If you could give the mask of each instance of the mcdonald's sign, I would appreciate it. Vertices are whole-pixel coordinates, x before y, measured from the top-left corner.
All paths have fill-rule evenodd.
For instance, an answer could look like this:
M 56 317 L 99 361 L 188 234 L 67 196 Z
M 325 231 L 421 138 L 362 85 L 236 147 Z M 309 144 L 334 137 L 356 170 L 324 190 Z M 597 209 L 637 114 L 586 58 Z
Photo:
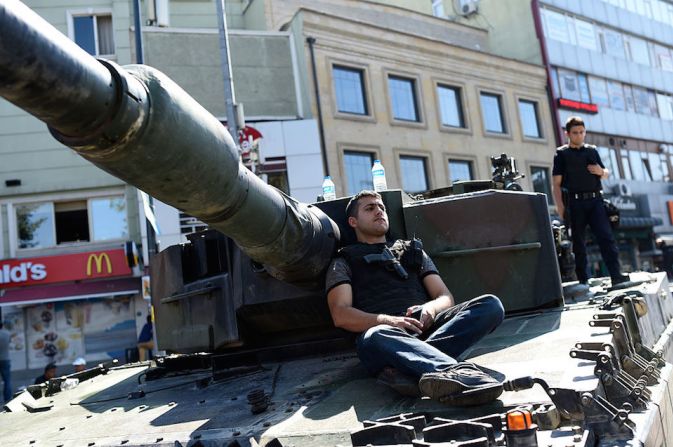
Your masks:
M 128 276 L 132 276 L 133 272 L 127 263 L 127 257 L 124 247 L 105 250 L 55 256 L 2 260 L 0 264 L 0 287 L 8 287 L 54 283 L 98 278 Z
M 104 265 L 102 261 L 105 261 L 105 265 L 107 268 L 107 273 L 112 275 L 112 267 L 109 255 L 104 252 L 99 254 L 95 253 L 91 253 L 88 258 L 87 263 L 86 272 L 87 276 L 92 276 L 92 266 L 95 265 L 96 269 L 96 273 L 101 274 Z

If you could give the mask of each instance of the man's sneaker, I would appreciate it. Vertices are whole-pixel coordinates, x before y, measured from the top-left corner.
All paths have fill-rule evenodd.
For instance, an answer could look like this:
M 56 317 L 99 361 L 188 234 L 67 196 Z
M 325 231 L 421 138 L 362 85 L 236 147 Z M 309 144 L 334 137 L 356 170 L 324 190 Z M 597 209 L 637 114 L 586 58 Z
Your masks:
M 405 396 L 416 397 L 420 397 L 420 392 L 418 384 L 418 381 L 394 368 L 390 367 L 384 367 L 377 377 L 377 382 L 385 385 L 395 390 L 400 394 Z
M 419 387 L 422 395 L 452 405 L 480 405 L 495 400 L 503 391 L 502 382 L 487 373 L 475 364 L 467 362 L 461 362 L 443 371 L 423 374 L 419 382 Z

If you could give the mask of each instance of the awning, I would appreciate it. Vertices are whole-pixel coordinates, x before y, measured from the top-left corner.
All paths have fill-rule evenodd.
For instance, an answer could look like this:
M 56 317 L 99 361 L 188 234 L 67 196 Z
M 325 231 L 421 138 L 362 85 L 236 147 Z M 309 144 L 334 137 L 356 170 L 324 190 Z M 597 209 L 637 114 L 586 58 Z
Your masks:
M 662 219 L 657 217 L 639 217 L 625 216 L 620 218 L 620 221 L 618 229 L 641 228 L 653 227 L 655 226 L 662 225 L 663 223 Z
M 127 277 L 107 280 L 39 286 L 29 286 L 11 289 L 0 289 L 0 306 L 34 304 L 48 302 L 97 298 L 139 293 L 141 285 L 140 277 Z

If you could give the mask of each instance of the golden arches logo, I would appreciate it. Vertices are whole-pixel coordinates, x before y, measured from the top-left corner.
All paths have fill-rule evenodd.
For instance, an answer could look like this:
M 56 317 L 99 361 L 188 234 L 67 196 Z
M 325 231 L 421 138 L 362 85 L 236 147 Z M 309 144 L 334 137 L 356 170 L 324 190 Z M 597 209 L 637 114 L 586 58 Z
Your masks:
M 92 266 L 95 262 L 96 272 L 98 274 L 102 273 L 103 267 L 103 261 L 105 261 L 107 269 L 107 273 L 110 274 L 112 273 L 112 265 L 108 253 L 103 253 L 97 254 L 93 253 L 89 255 L 87 262 L 87 268 L 86 272 L 87 276 L 92 276 Z

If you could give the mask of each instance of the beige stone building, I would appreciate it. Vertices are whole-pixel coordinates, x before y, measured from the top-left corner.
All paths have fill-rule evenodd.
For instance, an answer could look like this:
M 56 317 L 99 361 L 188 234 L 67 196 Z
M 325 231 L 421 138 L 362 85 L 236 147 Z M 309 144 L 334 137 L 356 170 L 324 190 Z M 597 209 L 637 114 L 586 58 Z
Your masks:
M 340 195 L 352 194 L 370 182 L 371 161 L 380 159 L 386 169 L 388 186 L 412 192 L 448 186 L 455 180 L 489 179 L 492 171 L 490 157 L 504 152 L 516 159 L 519 170 L 527 176 L 521 182 L 526 190 L 547 191 L 554 147 L 544 68 L 487 53 L 488 36 L 486 31 L 454 23 L 426 14 L 371 2 L 341 1 L 324 8 L 322 2 L 303 2 L 285 29 L 301 29 L 300 41 L 312 38 L 319 98 L 313 98 L 312 107 L 316 116 L 318 102 L 321 108 L 328 168 Z M 311 45 L 305 43 L 307 70 L 311 71 Z M 274 17 L 285 17 L 289 11 L 273 10 Z M 274 5 L 302 2 L 267 2 Z M 313 83 L 309 81 L 311 92 L 315 92 Z

